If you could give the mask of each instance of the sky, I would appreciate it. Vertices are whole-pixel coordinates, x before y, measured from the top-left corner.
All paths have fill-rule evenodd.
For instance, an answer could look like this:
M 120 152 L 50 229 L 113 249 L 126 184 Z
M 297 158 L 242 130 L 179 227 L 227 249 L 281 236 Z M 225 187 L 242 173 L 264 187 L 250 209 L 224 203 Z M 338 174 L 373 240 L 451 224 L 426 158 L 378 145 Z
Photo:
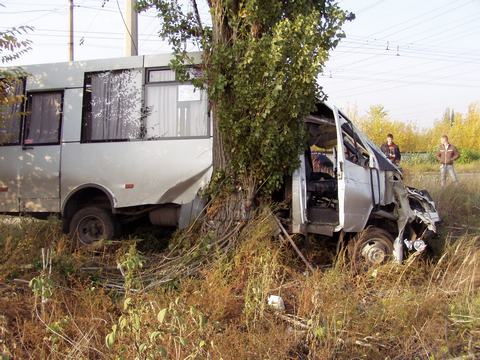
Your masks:
M 372 105 L 382 104 L 391 119 L 413 123 L 419 128 L 427 128 L 433 125 L 434 121 L 441 118 L 447 107 L 464 114 L 470 105 L 480 102 L 480 0 L 338 0 L 340 6 L 356 14 L 356 19 L 344 26 L 346 37 L 332 53 L 318 81 L 328 96 L 328 102 L 348 112 L 355 110 L 363 116 Z M 36 29 L 26 36 L 33 41 L 32 50 L 8 66 L 68 61 L 68 0 L 0 0 L 0 31 L 13 26 L 30 25 Z M 82 60 L 124 56 L 124 25 L 121 13 L 125 13 L 124 0 L 109 0 L 102 8 L 103 0 L 74 0 L 75 60 Z M 170 49 L 158 36 L 159 20 L 153 11 L 139 14 L 139 54 L 169 53 Z M 201 8 L 202 18 L 206 19 L 208 15 L 206 8 Z

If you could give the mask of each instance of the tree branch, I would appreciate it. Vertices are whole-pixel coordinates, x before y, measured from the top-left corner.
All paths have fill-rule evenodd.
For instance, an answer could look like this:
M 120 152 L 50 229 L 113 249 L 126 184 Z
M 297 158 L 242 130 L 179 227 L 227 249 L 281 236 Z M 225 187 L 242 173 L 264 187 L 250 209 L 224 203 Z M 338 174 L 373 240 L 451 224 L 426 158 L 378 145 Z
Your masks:
M 191 0 L 191 3 L 193 7 L 196 19 L 198 24 L 200 28 L 200 30 L 202 34 L 204 33 L 202 24 L 199 12 L 198 7 L 196 0 Z M 210 3 L 210 1 L 208 2 Z M 208 5 L 210 6 L 210 4 Z

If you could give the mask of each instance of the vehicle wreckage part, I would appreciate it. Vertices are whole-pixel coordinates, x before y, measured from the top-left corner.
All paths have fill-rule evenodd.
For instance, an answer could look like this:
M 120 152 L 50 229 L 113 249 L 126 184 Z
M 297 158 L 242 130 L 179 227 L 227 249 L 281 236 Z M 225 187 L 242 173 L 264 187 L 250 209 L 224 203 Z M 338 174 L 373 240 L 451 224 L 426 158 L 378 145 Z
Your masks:
M 279 311 L 283 311 L 285 310 L 285 306 L 283 298 L 279 296 L 275 295 L 269 295 L 267 301 L 268 305 L 274 309 Z
M 410 251 L 414 250 L 418 252 L 421 252 L 425 250 L 427 246 L 427 244 L 422 239 L 418 239 L 413 241 L 405 239 L 404 242 L 407 247 Z

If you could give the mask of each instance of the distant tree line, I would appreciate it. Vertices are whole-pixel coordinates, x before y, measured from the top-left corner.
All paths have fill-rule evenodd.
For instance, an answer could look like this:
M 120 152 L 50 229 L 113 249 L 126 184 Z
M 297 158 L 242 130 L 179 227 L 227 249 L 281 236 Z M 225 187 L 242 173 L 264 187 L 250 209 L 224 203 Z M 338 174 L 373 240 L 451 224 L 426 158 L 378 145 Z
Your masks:
M 467 112 L 463 114 L 448 108 L 445 111 L 441 119 L 436 121 L 432 127 L 425 129 L 411 122 L 407 122 L 391 119 L 386 109 L 381 105 L 372 105 L 365 116 L 360 116 L 355 109 L 351 109 L 347 112 L 352 119 L 376 144 L 380 145 L 385 142 L 387 133 L 394 133 L 394 142 L 398 144 L 402 152 L 432 152 L 436 150 L 438 146 L 440 137 L 444 134 L 448 135 L 451 143 L 455 144 L 462 152 L 462 161 L 480 160 L 480 103 L 472 103 L 469 107 Z

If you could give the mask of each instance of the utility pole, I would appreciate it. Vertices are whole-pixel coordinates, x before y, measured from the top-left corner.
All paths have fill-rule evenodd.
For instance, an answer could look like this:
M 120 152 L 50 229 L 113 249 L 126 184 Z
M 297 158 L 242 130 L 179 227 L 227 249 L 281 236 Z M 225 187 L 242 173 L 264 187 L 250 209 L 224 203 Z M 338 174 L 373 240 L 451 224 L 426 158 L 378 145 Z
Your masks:
M 126 0 L 125 3 L 126 8 L 125 35 L 125 56 L 134 56 L 138 55 L 138 15 L 136 9 L 136 0 Z
M 69 0 L 69 44 L 68 42 L 69 48 L 69 61 L 73 61 L 74 59 L 74 35 L 73 14 L 73 6 L 74 8 L 73 0 Z

